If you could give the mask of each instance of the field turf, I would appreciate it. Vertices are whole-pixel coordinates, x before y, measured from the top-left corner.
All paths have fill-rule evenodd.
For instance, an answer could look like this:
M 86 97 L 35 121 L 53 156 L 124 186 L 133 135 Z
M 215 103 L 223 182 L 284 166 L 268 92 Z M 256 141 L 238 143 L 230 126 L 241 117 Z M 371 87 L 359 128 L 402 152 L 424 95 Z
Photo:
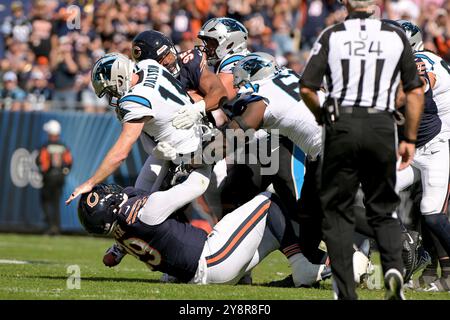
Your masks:
M 120 265 L 114 268 L 104 267 L 102 261 L 103 252 L 113 243 L 110 239 L 81 236 L 58 236 L 54 237 L 34 235 L 0 234 L 0 300 L 21 300 L 50 299 L 79 300 L 92 299 L 173 300 L 298 300 L 332 300 L 331 281 L 327 280 L 317 289 L 276 288 L 264 286 L 270 281 L 282 279 L 290 273 L 289 266 L 284 256 L 278 252 L 273 253 L 253 270 L 253 286 L 208 285 L 204 286 L 187 284 L 167 284 L 158 282 L 162 273 L 151 271 L 142 263 L 130 256 L 126 256 Z M 414 300 L 437 300 L 450 299 L 450 293 L 425 293 L 406 291 L 406 298 Z M 359 299 L 383 300 L 384 290 L 358 289 Z M 79 266 L 81 280 L 79 289 L 69 289 L 70 285 L 74 283 L 69 277 L 73 274 L 74 266 Z

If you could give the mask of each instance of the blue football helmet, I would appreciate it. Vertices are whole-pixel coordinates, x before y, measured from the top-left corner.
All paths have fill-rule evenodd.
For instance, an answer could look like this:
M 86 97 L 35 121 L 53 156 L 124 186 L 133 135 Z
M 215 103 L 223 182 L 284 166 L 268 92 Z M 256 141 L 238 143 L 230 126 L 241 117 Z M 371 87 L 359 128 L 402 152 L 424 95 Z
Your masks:
M 132 40 L 132 56 L 134 60 L 138 62 L 147 59 L 153 59 L 169 70 L 175 78 L 179 76 L 181 69 L 178 60 L 177 51 L 171 39 L 162 33 L 154 30 L 148 30 L 140 33 Z
M 108 234 L 113 230 L 117 220 L 117 215 L 121 206 L 125 203 L 128 197 L 125 193 L 122 193 L 123 188 L 117 185 L 97 184 L 90 192 L 82 195 L 78 204 L 78 217 L 80 222 L 87 232 L 95 234 Z

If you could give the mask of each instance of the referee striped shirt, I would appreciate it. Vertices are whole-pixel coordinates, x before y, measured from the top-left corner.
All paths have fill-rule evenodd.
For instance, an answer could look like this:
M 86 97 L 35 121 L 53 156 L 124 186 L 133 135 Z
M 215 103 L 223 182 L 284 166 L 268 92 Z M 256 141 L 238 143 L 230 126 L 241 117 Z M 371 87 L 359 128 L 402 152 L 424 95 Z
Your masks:
M 299 84 L 317 91 L 322 85 L 324 75 L 327 88 L 327 99 L 335 98 L 340 106 L 363 107 L 373 107 L 377 109 L 395 111 L 395 99 L 396 91 L 401 79 L 403 86 L 403 90 L 407 92 L 422 85 L 417 73 L 412 50 L 402 29 L 381 21 L 373 19 L 368 19 L 368 14 L 364 12 L 354 12 L 343 22 L 329 27 L 322 32 L 312 49 L 310 57 Z

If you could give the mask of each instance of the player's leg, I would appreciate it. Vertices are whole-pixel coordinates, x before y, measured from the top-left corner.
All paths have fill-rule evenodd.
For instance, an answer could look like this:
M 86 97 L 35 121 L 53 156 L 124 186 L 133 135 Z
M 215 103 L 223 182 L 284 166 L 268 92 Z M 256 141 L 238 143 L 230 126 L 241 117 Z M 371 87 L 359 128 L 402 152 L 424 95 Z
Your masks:
M 420 166 L 422 181 L 422 185 L 423 193 L 420 208 L 422 215 L 427 226 L 433 234 L 437 237 L 448 254 L 450 251 L 450 223 L 445 212 L 448 203 L 449 171 L 449 141 L 442 139 L 437 136 L 424 148 L 416 161 Z
M 223 218 L 216 226 L 208 238 L 202 256 L 206 260 L 207 270 L 207 283 L 222 283 L 235 284 L 245 272 L 250 270 L 270 253 L 278 248 L 282 249 L 295 268 L 295 276 L 296 284 L 311 284 L 320 279 L 320 273 L 326 266 L 314 265 L 308 262 L 308 266 L 303 263 L 306 259 L 299 253 L 299 247 L 295 236 L 279 207 L 272 199 L 269 193 L 264 193 L 259 195 Z
M 160 175 L 164 161 L 156 158 L 151 155 L 149 155 L 140 171 L 135 183 L 135 187 L 146 191 L 150 192 L 158 190 L 160 186 L 162 181 L 157 177 Z M 157 180 L 159 185 L 154 185 Z
M 449 154 L 449 141 L 443 138 L 439 135 L 432 140 L 422 151 L 420 164 L 422 176 L 422 184 L 423 194 L 420 207 L 426 226 L 431 232 L 431 239 L 435 247 L 441 269 L 441 278 L 430 284 L 430 290 L 439 291 L 448 291 L 450 287 L 450 261 L 449 257 L 450 251 L 450 225 L 447 214 L 449 195 L 449 171 L 450 165 Z

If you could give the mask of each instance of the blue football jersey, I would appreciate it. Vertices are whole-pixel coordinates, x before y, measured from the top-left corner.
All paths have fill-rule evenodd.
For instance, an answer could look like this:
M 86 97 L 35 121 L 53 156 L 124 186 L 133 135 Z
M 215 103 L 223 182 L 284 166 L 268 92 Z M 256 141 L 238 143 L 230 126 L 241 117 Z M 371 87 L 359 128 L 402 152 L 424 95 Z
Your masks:
M 200 78 L 203 71 L 206 66 L 206 60 L 203 56 L 203 53 L 198 49 L 196 48 L 191 50 L 185 51 L 178 54 L 178 58 L 180 65 L 180 71 L 179 80 L 185 90 L 197 90 L 200 85 Z
M 175 215 L 171 216 L 163 222 L 157 225 L 149 225 L 142 222 L 139 218 L 139 213 L 145 205 L 148 199 L 148 194 L 142 190 L 131 187 L 127 187 L 122 191 L 128 195 L 128 199 L 126 203 L 122 205 L 119 214 L 118 225 L 114 231 L 114 236 L 117 242 L 124 247 L 127 252 L 146 264 L 152 271 L 159 271 L 174 276 L 182 282 L 189 282 L 194 276 L 198 266 L 198 262 L 202 252 L 207 236 L 206 232 L 187 223 L 178 221 Z

